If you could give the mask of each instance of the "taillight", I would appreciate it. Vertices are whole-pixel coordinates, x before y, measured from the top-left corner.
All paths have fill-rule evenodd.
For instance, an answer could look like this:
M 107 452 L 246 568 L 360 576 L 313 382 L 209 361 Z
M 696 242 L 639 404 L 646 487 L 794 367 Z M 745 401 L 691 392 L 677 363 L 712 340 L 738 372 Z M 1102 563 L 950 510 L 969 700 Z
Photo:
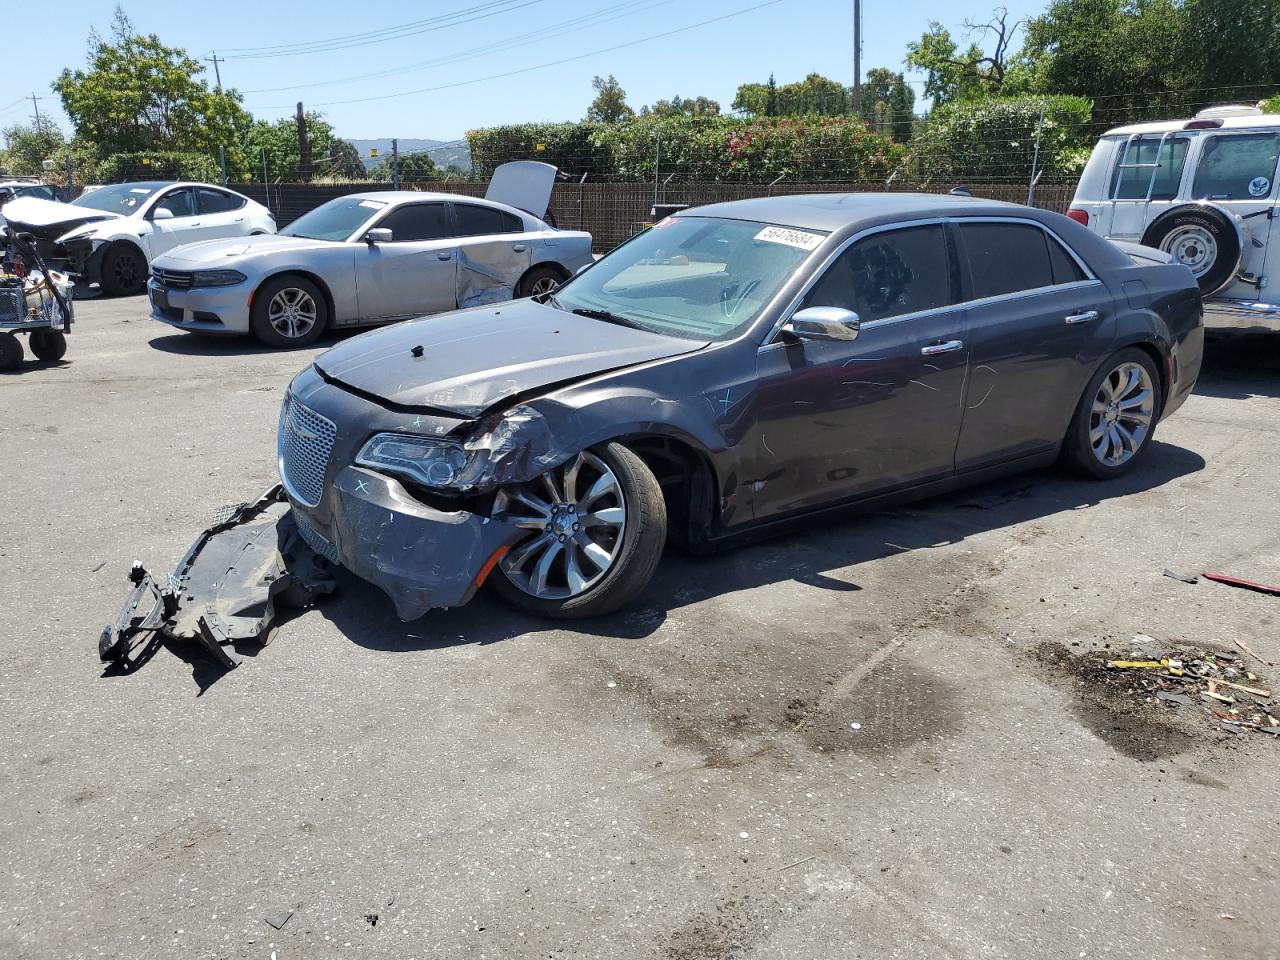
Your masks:
M 1087 211 L 1078 209 L 1069 209 L 1066 214 L 1068 218 L 1087 227 L 1089 223 L 1089 215 Z

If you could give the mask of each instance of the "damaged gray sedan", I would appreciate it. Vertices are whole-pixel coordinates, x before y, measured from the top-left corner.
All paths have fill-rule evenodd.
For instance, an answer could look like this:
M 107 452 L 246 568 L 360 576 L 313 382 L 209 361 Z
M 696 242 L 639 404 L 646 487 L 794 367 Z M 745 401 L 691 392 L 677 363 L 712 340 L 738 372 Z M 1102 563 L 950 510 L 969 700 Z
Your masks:
M 537 614 L 574 618 L 605 613 L 631 602 L 645 588 L 669 539 L 699 551 L 833 510 L 925 495 L 1062 459 L 1095 478 L 1116 478 L 1142 461 L 1159 420 L 1181 406 L 1196 381 L 1202 354 L 1201 300 L 1195 279 L 1184 266 L 1132 260 L 1114 246 L 1057 213 L 961 197 L 870 194 L 753 199 L 688 210 L 639 235 L 550 294 L 406 323 L 351 339 L 322 355 L 292 381 L 279 422 L 279 468 L 299 534 L 312 549 L 386 591 L 403 620 L 466 603 L 486 580 L 514 605 Z

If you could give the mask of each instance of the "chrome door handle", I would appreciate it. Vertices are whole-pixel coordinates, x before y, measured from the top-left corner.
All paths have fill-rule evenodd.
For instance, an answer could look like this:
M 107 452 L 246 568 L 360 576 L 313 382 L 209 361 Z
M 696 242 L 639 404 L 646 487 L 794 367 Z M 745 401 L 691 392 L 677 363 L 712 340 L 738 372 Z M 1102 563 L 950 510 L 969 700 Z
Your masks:
M 1091 310 L 1069 315 L 1064 318 L 1066 323 L 1070 325 L 1086 323 L 1096 320 L 1099 316 L 1098 310 Z
M 525 252 L 528 247 L 524 244 L 515 244 L 513 247 L 513 251 L 519 253 Z
M 921 354 L 925 356 L 933 356 L 961 350 L 963 347 L 963 341 L 957 340 L 948 341 L 931 344 L 921 349 Z
M 437 255 L 438 260 L 447 261 L 451 259 L 451 252 L 438 252 Z

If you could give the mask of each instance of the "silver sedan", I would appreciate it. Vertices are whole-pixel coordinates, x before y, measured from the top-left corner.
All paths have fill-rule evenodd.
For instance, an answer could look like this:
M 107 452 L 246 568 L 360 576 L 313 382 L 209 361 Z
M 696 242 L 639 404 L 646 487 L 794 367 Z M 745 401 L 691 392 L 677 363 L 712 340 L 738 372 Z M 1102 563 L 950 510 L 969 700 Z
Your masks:
M 520 161 L 496 170 L 485 199 L 438 193 L 391 191 L 354 194 L 332 200 L 298 219 L 277 235 L 193 243 L 155 259 L 148 288 L 153 318 L 184 330 L 211 333 L 252 334 L 267 345 L 283 347 L 307 345 L 329 328 L 377 324 L 546 293 L 592 260 L 590 233 L 558 230 L 543 220 L 556 174 L 554 166 Z

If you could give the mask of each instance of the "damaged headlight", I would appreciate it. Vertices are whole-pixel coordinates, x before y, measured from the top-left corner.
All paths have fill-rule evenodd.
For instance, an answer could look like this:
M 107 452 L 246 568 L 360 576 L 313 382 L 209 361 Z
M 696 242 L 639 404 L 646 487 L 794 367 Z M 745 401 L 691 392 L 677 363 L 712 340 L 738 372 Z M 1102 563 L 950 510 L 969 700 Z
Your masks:
M 390 433 L 380 433 L 373 436 L 364 446 L 356 458 L 356 464 L 402 476 L 424 486 L 436 488 L 459 488 L 467 486 L 472 477 L 477 457 L 454 442 L 413 435 Z

